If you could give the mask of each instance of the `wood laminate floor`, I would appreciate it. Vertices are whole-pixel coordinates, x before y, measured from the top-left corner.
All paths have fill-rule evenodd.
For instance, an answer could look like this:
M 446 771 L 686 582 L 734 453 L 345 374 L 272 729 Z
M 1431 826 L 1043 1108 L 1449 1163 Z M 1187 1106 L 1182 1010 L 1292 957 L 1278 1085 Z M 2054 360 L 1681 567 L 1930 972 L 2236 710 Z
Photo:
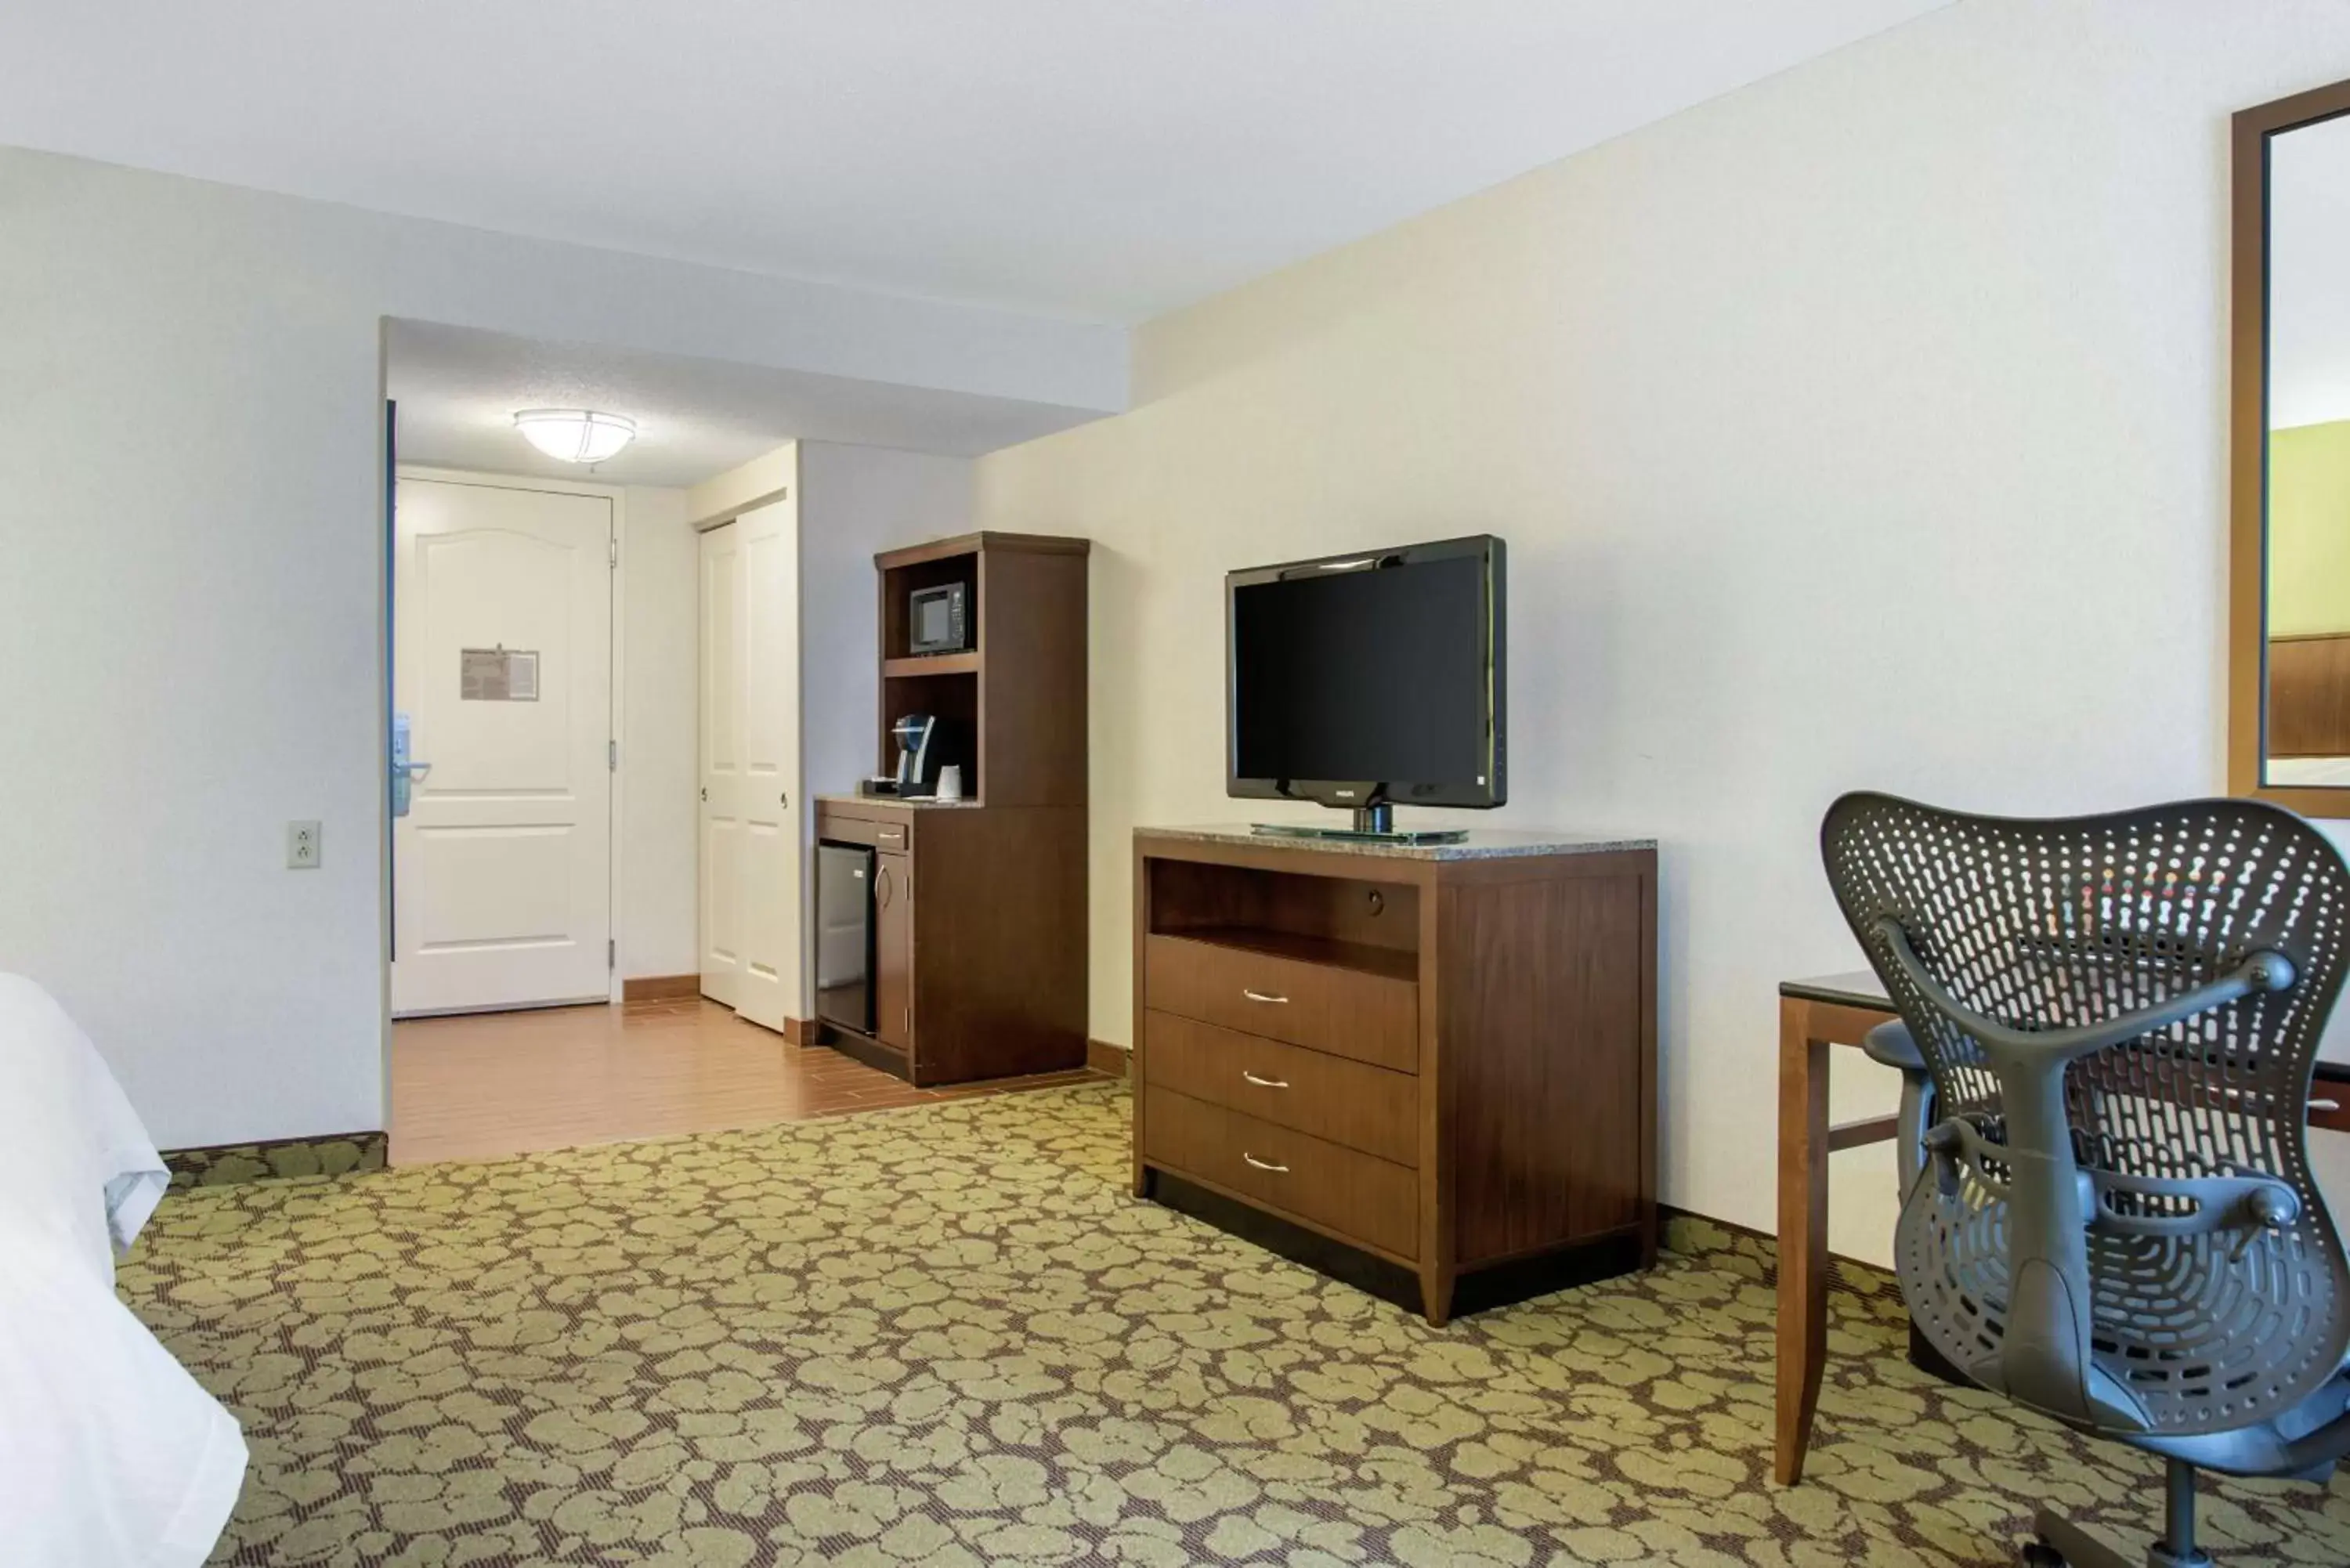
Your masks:
M 393 1028 L 390 1160 L 396 1167 L 441 1160 L 493 1158 L 554 1148 L 743 1127 L 1099 1079 L 1086 1070 L 922 1090 L 825 1047 L 799 1047 L 710 1002 L 694 998 L 399 1022 Z

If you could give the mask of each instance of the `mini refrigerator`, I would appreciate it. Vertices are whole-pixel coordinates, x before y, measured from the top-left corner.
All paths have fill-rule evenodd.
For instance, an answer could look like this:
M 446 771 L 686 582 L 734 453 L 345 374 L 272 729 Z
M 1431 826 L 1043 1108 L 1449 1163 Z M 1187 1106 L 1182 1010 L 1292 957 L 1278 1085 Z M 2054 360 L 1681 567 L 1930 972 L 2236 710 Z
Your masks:
M 869 1036 L 874 1031 L 873 960 L 874 954 L 873 888 L 876 851 L 869 846 L 821 842 L 816 846 L 816 1012 L 819 1019 Z

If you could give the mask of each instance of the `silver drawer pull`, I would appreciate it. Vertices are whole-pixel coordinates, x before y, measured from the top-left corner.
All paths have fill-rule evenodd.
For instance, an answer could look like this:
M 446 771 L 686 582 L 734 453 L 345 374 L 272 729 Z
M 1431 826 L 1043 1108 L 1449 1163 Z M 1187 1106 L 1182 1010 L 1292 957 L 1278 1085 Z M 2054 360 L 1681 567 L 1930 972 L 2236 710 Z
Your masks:
M 1243 988 L 1243 994 L 1246 999 L 1261 1003 L 1278 1004 L 1287 1004 L 1290 1000 L 1287 996 L 1265 993 L 1251 989 Z
M 1243 1150 L 1243 1160 L 1248 1165 L 1261 1170 L 1276 1173 L 1288 1173 L 1290 1168 L 1285 1165 L 1271 1163 L 1259 1159 Z
M 1250 1084 L 1264 1087 L 1277 1089 L 1286 1089 L 1290 1087 L 1288 1081 L 1271 1079 L 1260 1076 L 1250 1071 L 1243 1069 L 1243 1077 Z
M 2341 1107 L 2340 1102 L 2331 1099 L 2310 1099 L 2307 1103 L 2308 1110 L 2329 1113 L 2338 1111 Z

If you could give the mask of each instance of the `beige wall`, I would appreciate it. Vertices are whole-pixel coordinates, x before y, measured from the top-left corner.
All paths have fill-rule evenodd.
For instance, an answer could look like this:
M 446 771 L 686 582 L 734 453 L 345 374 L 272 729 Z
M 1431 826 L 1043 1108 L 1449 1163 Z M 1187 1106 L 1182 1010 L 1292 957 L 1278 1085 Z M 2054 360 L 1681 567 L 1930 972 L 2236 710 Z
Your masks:
M 2269 466 L 2269 631 L 2272 637 L 2350 632 L 2350 420 L 2275 431 L 2271 433 Z
M 1135 824 L 1264 815 L 1222 794 L 1221 576 L 1228 567 L 1487 529 L 1510 541 L 1513 800 L 1495 823 L 1655 835 L 1662 840 L 1664 1194 L 1671 1203 L 1771 1228 L 1775 981 L 1857 965 L 1817 867 L 1816 824 L 1839 791 L 1869 785 L 1981 811 L 2072 812 L 2210 791 L 2220 784 L 2226 130 L 2230 110 L 2350 74 L 2350 7 L 2267 4 L 2254 27 L 2235 8 L 2181 1 L 1970 0 L 1535 174 L 1145 327 L 1138 337 L 1135 411 L 981 461 L 978 524 L 1093 536 L 1093 1033 L 1121 1043 L 1129 1033 L 1128 832 Z M 1838 1157 L 1838 1249 L 1886 1256 L 1892 1200 L 1883 1149 Z M 1888 1089 L 1846 1058 L 1839 1101 L 1883 1109 Z

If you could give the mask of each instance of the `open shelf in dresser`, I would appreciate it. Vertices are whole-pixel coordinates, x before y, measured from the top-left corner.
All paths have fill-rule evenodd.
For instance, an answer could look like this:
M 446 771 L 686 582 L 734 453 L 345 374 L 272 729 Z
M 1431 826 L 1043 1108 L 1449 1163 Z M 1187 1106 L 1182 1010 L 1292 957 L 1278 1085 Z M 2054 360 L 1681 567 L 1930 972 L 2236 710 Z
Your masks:
M 1149 932 L 1255 953 L 1406 980 L 1416 979 L 1419 940 L 1419 889 L 1411 883 L 1163 858 L 1148 862 Z

